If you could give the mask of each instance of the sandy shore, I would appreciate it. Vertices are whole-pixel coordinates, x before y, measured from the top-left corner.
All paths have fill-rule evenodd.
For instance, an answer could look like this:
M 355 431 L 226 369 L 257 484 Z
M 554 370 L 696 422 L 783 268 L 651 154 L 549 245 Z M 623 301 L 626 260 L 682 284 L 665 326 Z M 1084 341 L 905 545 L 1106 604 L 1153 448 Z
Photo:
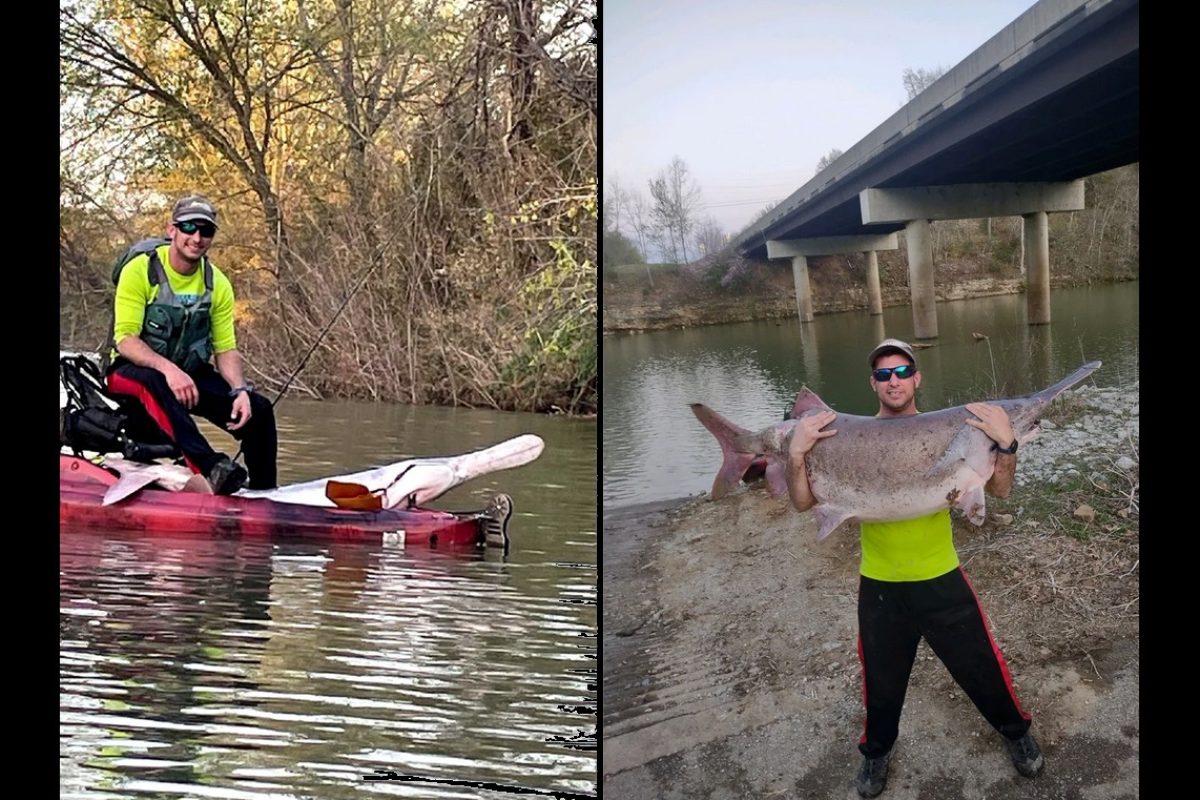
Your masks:
M 605 512 L 603 543 L 603 776 L 605 796 L 634 800 L 661 798 L 852 798 L 863 715 L 857 647 L 856 603 L 859 550 L 856 530 L 846 525 L 818 545 L 813 514 L 796 514 L 787 503 L 753 486 L 715 503 L 701 497 Z M 955 520 L 956 544 L 1004 654 L 1047 760 L 1044 773 L 1032 781 L 1015 773 L 1002 742 L 923 643 L 912 677 L 885 799 L 1137 798 L 1139 770 L 1137 525 L 1102 508 L 1083 537 L 1054 522 L 1046 503 L 1029 502 L 1045 488 L 1024 484 L 988 521 L 980 529 Z M 1073 417 L 1045 435 L 1045 452 L 1028 459 L 1026 476 L 1072 469 L 1060 459 L 1069 455 L 1085 476 L 1129 452 L 1129 444 L 1105 454 L 1062 431 L 1104 424 L 1078 402 Z M 1131 406 L 1097 394 L 1100 404 L 1128 424 Z

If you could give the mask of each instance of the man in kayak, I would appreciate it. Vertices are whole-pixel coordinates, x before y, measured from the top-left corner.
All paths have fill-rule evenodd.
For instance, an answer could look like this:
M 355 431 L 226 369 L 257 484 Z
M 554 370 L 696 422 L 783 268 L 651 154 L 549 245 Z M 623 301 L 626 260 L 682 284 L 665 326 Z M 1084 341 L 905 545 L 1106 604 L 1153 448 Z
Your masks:
M 180 448 L 190 469 L 206 476 L 217 494 L 232 494 L 247 484 L 253 489 L 270 489 L 276 487 L 277 431 L 271 403 L 246 382 L 235 336 L 233 287 L 228 278 L 205 257 L 217 232 L 217 210 L 207 198 L 196 195 L 181 198 L 173 206 L 165 243 L 128 261 L 120 272 L 115 291 L 113 340 L 116 346 L 106 380 L 111 392 L 137 398 L 168 437 Z M 193 421 L 193 414 L 225 427 L 244 447 L 246 469 L 212 448 Z

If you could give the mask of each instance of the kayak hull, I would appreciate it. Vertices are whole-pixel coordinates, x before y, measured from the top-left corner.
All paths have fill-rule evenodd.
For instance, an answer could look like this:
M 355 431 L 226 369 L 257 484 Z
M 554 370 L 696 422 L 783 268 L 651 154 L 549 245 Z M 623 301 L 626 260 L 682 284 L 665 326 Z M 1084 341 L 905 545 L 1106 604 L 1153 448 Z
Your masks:
M 223 538 L 274 538 L 291 540 L 354 541 L 391 545 L 461 549 L 493 545 L 507 547 L 507 524 L 512 500 L 501 494 L 487 511 L 457 513 L 421 508 L 412 509 L 358 510 L 283 503 L 272 500 L 169 491 L 149 487 L 113 505 L 102 505 L 105 493 L 118 477 L 82 458 L 60 454 L 60 530 L 132 531 L 167 536 Z

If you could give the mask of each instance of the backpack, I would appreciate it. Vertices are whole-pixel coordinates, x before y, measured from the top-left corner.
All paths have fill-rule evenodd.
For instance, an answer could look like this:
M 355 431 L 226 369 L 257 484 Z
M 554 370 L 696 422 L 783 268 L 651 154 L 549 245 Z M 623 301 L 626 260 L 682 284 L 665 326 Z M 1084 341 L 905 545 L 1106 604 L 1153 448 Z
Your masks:
M 103 377 L 97 364 L 87 355 L 60 356 L 60 380 L 66 392 L 66 402 L 60 413 L 60 446 L 68 447 L 79 457 L 85 450 L 103 454 L 119 453 L 126 459 L 149 462 L 159 458 L 177 458 L 180 454 L 178 447 L 157 430 L 149 416 L 136 400 L 116 398 L 106 390 Z
M 139 241 L 132 245 L 116 259 L 112 271 L 112 283 L 114 287 L 118 284 L 120 276 L 124 268 L 130 261 L 139 256 L 148 254 L 151 260 L 157 258 L 156 251 L 159 246 L 170 243 L 170 239 L 165 237 L 151 237 Z M 113 331 L 115 324 L 115 306 L 110 311 L 106 339 L 100 354 L 100 366 L 106 369 L 109 365 L 111 357 L 111 351 L 116 347 L 113 338 Z M 157 271 L 151 268 L 148 271 L 148 277 L 152 286 L 158 283 Z
M 114 287 L 118 284 L 121 273 L 126 264 L 138 256 L 150 253 L 150 258 L 156 258 L 155 253 L 158 247 L 170 243 L 170 239 L 163 237 L 154 237 L 141 240 L 128 248 L 115 262 L 112 273 L 112 282 Z M 150 270 L 149 277 L 152 286 L 157 283 L 157 277 L 154 270 Z

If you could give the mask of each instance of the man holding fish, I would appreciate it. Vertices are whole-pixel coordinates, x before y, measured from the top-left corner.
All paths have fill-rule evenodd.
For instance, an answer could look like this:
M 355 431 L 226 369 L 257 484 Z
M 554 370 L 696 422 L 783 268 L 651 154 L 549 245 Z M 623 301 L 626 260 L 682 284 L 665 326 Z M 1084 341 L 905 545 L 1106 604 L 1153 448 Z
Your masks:
M 1007 666 L 988 628 L 986 618 L 955 551 L 948 507 L 914 518 L 861 522 L 862 559 L 858 608 L 860 661 L 862 665 L 866 718 L 859 748 L 865 759 L 855 781 L 859 795 L 871 798 L 883 792 L 911 669 L 922 636 L 987 720 L 1004 737 L 1014 764 L 1021 774 L 1031 778 L 1040 772 L 1045 761 L 1030 731 L 1030 718 L 1016 698 Z M 871 386 L 879 400 L 878 419 L 893 419 L 918 415 L 914 396 L 922 381 L 911 346 L 899 340 L 887 339 L 870 352 Z M 994 467 L 984 486 L 988 494 L 1003 498 L 1012 490 L 1018 440 L 1007 412 L 999 405 L 972 403 L 964 407 L 973 416 L 964 423 L 983 432 L 993 442 Z M 805 460 L 818 442 L 838 434 L 837 428 L 827 428 L 839 415 L 828 409 L 803 417 L 794 428 L 787 450 L 787 488 L 793 504 L 801 512 L 817 506 Z M 893 454 L 882 450 L 877 454 L 885 469 Z M 918 447 L 918 442 L 896 441 L 896 447 Z
M 837 413 L 805 386 L 798 394 L 789 419 L 756 432 L 740 427 L 703 404 L 692 404 L 692 411 L 720 444 L 724 459 L 713 484 L 712 497 L 718 500 L 751 474 L 763 473 L 773 495 L 789 495 L 796 509 L 814 511 L 820 542 L 847 521 L 860 523 L 862 553 L 859 604 L 859 646 L 867 717 L 859 747 L 865 758 L 856 783 L 860 796 L 873 797 L 883 791 L 909 677 L 920 639 L 924 637 L 958 683 L 1003 737 L 1017 771 L 1030 778 L 1040 773 L 1045 759 L 1029 731 L 1030 720 L 1013 693 L 1011 677 L 953 547 L 949 508 L 959 508 L 970 522 L 980 526 L 985 518 L 985 491 L 1003 498 L 1012 488 L 1018 444 L 1037 434 L 1040 417 L 1055 398 L 1099 369 L 1100 361 L 1090 361 L 1054 385 L 1026 396 L 918 413 L 914 399 L 921 378 L 911 346 L 889 338 L 869 353 L 870 383 L 880 402 L 874 417 Z

